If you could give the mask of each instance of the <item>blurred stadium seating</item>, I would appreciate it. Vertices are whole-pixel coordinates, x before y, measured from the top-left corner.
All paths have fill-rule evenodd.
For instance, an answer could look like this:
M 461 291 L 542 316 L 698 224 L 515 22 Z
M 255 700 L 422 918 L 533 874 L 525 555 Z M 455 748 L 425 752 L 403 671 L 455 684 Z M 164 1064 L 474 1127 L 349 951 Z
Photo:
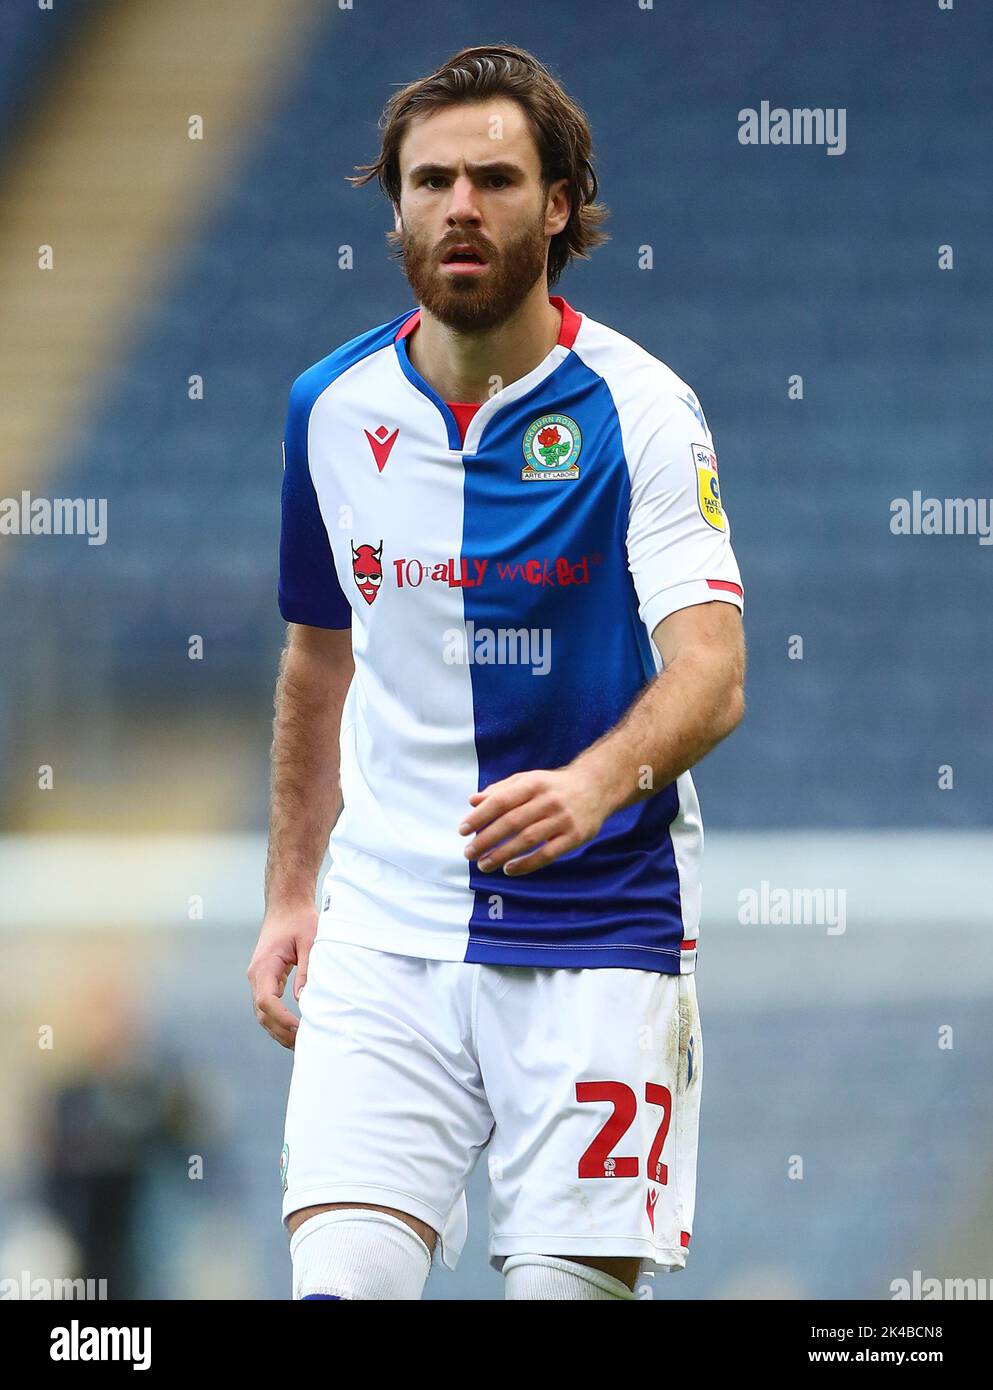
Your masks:
M 21 1 L 0 7 L 0 126 L 10 135 L 25 112 L 29 110 L 38 92 L 51 77 L 54 68 L 70 49 L 79 26 L 84 22 L 85 10 L 83 6 L 55 5 L 48 14 L 39 14 L 39 5 Z M 102 0 L 95 0 L 94 9 Z
M 338 344 L 413 303 L 400 271 L 385 256 L 386 206 L 342 180 L 376 150 L 376 117 L 389 92 L 467 43 L 509 39 L 550 62 L 592 118 L 612 241 L 561 282 L 568 301 L 655 351 L 699 392 L 720 452 L 722 484 L 746 586 L 750 709 L 744 728 L 704 764 L 697 778 L 717 865 L 738 832 L 755 832 L 752 883 L 768 877 L 792 830 L 835 832 L 926 831 L 915 852 L 949 864 L 904 917 L 857 916 L 846 937 L 777 934 L 790 970 L 776 969 L 735 921 L 730 897 L 704 940 L 699 978 L 707 1049 L 698 1220 L 686 1275 L 658 1281 L 658 1297 L 886 1297 L 889 1281 L 916 1268 L 993 1275 L 990 1193 L 990 903 L 993 647 L 987 626 L 990 550 L 972 537 L 896 537 L 888 529 L 894 497 L 988 496 L 991 342 L 990 10 L 840 0 L 741 7 L 726 0 L 670 0 L 645 12 L 632 1 L 577 13 L 569 3 L 365 4 L 293 6 L 309 40 L 286 44 L 283 69 L 223 127 L 209 178 L 191 182 L 183 219 L 144 243 L 148 277 L 114 306 L 101 351 L 75 397 L 71 428 L 34 482 L 33 455 L 2 460 L 5 492 L 107 498 L 108 544 L 0 537 L 0 815 L 12 859 L 27 837 L 126 833 L 237 836 L 260 883 L 271 693 L 282 630 L 274 602 L 281 429 L 291 379 Z M 241 882 L 191 926 L 185 904 L 198 885 L 177 860 L 174 928 L 154 916 L 60 927 L 58 895 L 73 895 L 54 840 L 51 881 L 37 880 L 44 911 L 0 909 L 12 978 L 1 994 L 27 1032 L 62 1017 L 73 1038 L 73 986 L 118 960 L 145 1007 L 151 1048 L 194 1071 L 216 1122 L 208 1181 L 185 1185 L 150 1165 L 143 1293 L 170 1296 L 285 1297 L 285 1249 L 272 1178 L 290 1059 L 254 1029 L 242 976 L 258 924 Z M 102 23 L 121 45 L 141 0 L 50 15 L 27 3 L 0 7 L 0 121 L 12 132 L 7 169 L 52 141 L 74 56 L 100 50 Z M 0 1255 L 36 1186 L 26 1109 L 73 1066 L 20 1045 L 0 1092 Z M 847 153 L 739 145 L 737 111 L 761 102 L 847 108 Z M 467 1268 L 432 1281 L 432 1297 L 499 1297 L 499 1279 L 485 1268 L 485 1174 L 476 1174 Z M 134 72 L 119 122 L 159 139 Z M 262 58 L 275 43 L 271 0 L 251 0 Z M 196 4 L 171 0 L 159 17 L 196 36 Z M 0 243 L 23 223 L 0 182 Z M 57 769 L 53 792 L 35 791 L 40 764 Z M 111 840 L 91 871 L 113 880 Z M 784 1177 L 791 1154 L 806 1160 L 802 1183 Z M 936 1049 L 941 1025 L 955 1025 L 955 1050 Z M 955 767 L 955 792 L 937 790 L 942 764 Z M 955 248 L 955 271 L 937 270 L 941 244 Z M 247 24 L 238 61 L 259 62 Z M 204 636 L 205 660 L 186 658 L 192 633 Z M 790 636 L 803 636 L 804 660 L 787 659 Z M 22 238 L 33 264 L 44 228 Z M 802 402 L 786 395 L 794 373 L 805 382 Z M 338 269 L 341 247 L 354 248 L 354 269 Z M 191 376 L 203 378 L 203 400 L 188 397 Z

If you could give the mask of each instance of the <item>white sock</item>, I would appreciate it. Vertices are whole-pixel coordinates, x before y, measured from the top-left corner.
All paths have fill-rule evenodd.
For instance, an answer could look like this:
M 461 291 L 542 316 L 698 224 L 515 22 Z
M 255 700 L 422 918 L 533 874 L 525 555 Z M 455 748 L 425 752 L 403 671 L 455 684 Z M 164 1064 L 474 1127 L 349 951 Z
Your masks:
M 323 1212 L 303 1222 L 290 1239 L 293 1274 L 293 1299 L 312 1297 L 360 1301 L 419 1300 L 430 1270 L 431 1252 L 417 1233 L 402 1220 L 384 1212 L 358 1208 L 342 1208 Z
M 599 1301 L 615 1299 L 634 1300 L 635 1294 L 623 1281 L 600 1270 L 561 1258 L 526 1254 L 511 1256 L 504 1262 L 505 1294 L 507 1300 L 546 1300 Z

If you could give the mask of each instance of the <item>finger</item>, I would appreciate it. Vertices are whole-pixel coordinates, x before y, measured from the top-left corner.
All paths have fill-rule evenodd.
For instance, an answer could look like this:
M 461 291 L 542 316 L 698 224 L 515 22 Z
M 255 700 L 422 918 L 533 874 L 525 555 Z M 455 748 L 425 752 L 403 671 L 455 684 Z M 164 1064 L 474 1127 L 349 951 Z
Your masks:
M 464 848 L 465 857 L 469 859 L 479 859 L 494 851 L 495 847 L 524 830 L 540 818 L 536 809 L 529 805 L 514 810 L 503 815 L 482 829 Z
M 256 1014 L 261 1026 L 282 1042 L 286 1036 L 295 1034 L 299 1027 L 299 1018 L 290 1012 L 279 998 L 271 997 L 260 997 L 257 1001 Z
M 571 849 L 577 847 L 569 837 L 563 835 L 551 838 L 534 851 L 518 859 L 508 862 L 504 867 L 504 871 L 508 876 L 517 877 L 530 873 L 552 862 Z
M 276 1023 L 260 1012 L 256 1015 L 265 1032 L 276 1041 L 287 1047 L 293 1047 L 298 1030 Z
M 536 817 L 517 833 L 507 838 L 495 848 L 484 854 L 479 861 L 479 868 L 485 872 L 495 871 L 501 868 L 511 860 L 533 851 L 543 843 L 562 831 L 562 825 L 553 817 L 540 818 Z
M 539 818 L 551 816 L 560 808 L 552 791 L 544 783 L 523 786 L 519 784 L 511 798 L 500 793 L 481 805 L 465 824 L 475 822 L 477 826 L 477 834 L 467 849 L 467 856 L 474 859 L 482 851 Z
M 266 1019 L 280 1026 L 296 1028 L 299 1024 L 298 1016 L 294 1014 L 285 1006 L 280 998 L 273 996 L 259 996 L 256 1003 L 257 1011 Z
M 263 1024 L 266 1033 L 278 1043 L 289 1050 L 294 1050 L 298 1030 L 275 1026 L 269 1023 Z
M 474 810 L 466 815 L 459 827 L 459 833 L 463 835 L 470 834 L 483 828 L 491 822 L 493 818 L 511 807 L 505 803 L 496 795 L 484 797 Z
M 503 850 L 503 843 L 519 833 L 525 833 L 536 824 L 562 818 L 562 808 L 552 795 L 546 792 L 534 795 L 529 801 L 513 809 L 482 829 L 466 847 L 465 852 L 467 858 L 483 860 L 498 846 Z M 564 823 L 558 825 L 558 830 L 564 832 L 566 828 Z
M 472 794 L 469 799 L 476 809 L 466 815 L 459 827 L 459 832 L 463 834 L 471 833 L 492 821 L 494 817 L 502 814 L 529 799 L 535 790 L 528 775 L 514 774 L 512 777 L 493 784 L 479 792 Z
M 266 956 L 257 963 L 254 975 L 250 976 L 253 998 L 256 1004 L 264 997 L 281 998 L 291 965 L 280 957 Z
M 549 840 L 545 841 L 544 845 L 522 858 L 509 860 L 503 867 L 503 872 L 510 878 L 519 878 L 528 873 L 534 873 L 534 869 L 544 869 L 544 865 L 550 865 L 571 849 L 576 849 L 576 843 L 565 835 L 555 835 Z
M 294 982 L 294 998 L 299 1002 L 300 995 L 307 981 L 310 951 L 312 943 L 298 943 L 297 954 L 297 963 Z
M 558 816 L 548 816 L 535 809 L 526 821 L 520 821 L 502 835 L 494 837 L 493 842 L 478 854 L 478 867 L 486 873 L 500 868 L 511 859 L 532 850 L 540 843 L 557 833 L 564 833 L 566 828 Z
M 298 1018 L 281 1002 L 290 967 L 290 963 L 278 958 L 260 961 L 253 987 L 253 996 L 257 1016 L 262 1026 L 271 1031 L 271 1025 L 282 1030 L 295 1029 L 299 1024 Z
M 280 1029 L 273 1028 L 266 1030 L 275 1041 L 288 1050 L 294 1050 L 298 1030 Z

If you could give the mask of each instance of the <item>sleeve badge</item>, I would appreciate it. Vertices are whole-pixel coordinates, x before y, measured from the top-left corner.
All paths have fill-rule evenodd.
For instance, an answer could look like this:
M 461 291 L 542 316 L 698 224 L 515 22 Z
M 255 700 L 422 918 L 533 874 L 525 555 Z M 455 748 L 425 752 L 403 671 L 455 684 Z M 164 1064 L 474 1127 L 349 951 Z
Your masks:
M 726 519 L 722 507 L 717 467 L 717 458 L 712 448 L 701 444 L 691 444 L 691 450 L 697 477 L 697 492 L 699 508 L 704 520 L 713 528 L 722 532 L 726 531 Z

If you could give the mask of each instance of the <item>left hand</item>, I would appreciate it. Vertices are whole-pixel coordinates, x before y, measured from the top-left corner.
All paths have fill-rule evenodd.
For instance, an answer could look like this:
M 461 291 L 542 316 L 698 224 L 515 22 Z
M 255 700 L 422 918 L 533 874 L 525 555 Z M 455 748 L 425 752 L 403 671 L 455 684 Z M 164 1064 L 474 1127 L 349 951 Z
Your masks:
M 557 769 L 522 772 L 501 780 L 469 796 L 473 809 L 459 828 L 461 834 L 477 833 L 465 850 L 466 858 L 477 861 L 484 873 L 503 867 L 506 874 L 516 876 L 533 872 L 595 837 L 609 811 L 602 792 L 588 771 L 572 765 Z

